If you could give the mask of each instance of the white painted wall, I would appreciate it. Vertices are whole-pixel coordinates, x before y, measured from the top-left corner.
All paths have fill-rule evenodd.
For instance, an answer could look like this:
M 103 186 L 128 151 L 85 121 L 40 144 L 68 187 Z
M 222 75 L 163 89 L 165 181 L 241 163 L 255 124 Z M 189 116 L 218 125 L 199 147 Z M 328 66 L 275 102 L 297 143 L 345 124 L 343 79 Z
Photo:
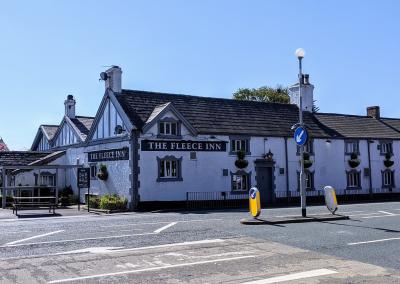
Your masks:
M 90 193 L 98 195 L 111 194 L 116 193 L 127 198 L 129 202 L 131 199 L 130 189 L 131 185 L 130 177 L 131 173 L 130 160 L 123 160 L 121 161 L 107 161 L 99 162 L 97 165 L 106 164 L 109 175 L 108 179 L 104 181 L 98 179 L 94 180 L 91 180 L 91 186 Z M 77 158 L 79 158 L 79 163 L 84 165 L 85 167 L 89 167 L 88 156 L 88 152 L 126 147 L 130 149 L 130 145 L 129 141 L 118 142 L 106 143 L 92 146 L 76 148 L 70 148 L 67 150 L 66 159 L 68 164 L 77 164 Z M 75 194 L 78 194 L 77 181 L 77 169 L 72 170 L 68 170 L 66 177 L 66 185 L 71 185 Z M 87 189 L 81 189 L 81 201 L 83 202 Z M 131 151 L 129 150 L 130 159 L 131 159 Z

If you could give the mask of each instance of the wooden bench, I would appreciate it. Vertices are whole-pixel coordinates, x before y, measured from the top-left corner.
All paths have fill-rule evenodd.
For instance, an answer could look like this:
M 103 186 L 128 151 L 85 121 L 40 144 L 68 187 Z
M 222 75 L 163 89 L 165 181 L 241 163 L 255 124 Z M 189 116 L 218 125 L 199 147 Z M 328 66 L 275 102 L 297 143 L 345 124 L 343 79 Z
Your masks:
M 29 209 L 45 208 L 49 208 L 49 212 L 50 214 L 52 210 L 54 215 L 55 213 L 55 209 L 57 206 L 57 198 L 53 196 L 49 197 L 49 196 L 45 197 L 16 197 L 12 198 L 14 199 L 12 206 L 13 206 L 13 215 L 15 211 L 16 216 L 18 216 L 18 210 L 21 210 L 22 208 Z

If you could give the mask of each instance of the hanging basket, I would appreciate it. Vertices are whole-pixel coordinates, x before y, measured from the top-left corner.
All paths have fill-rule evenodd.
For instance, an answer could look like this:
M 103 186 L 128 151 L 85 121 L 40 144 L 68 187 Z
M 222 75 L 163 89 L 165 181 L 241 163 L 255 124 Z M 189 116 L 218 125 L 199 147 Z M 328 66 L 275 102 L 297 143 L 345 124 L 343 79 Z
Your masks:
M 349 162 L 348 163 L 351 168 L 355 168 L 359 166 L 360 162 L 360 160 L 358 159 L 351 159 L 347 161 Z
M 390 167 L 394 165 L 394 161 L 390 160 L 384 160 L 384 165 L 389 168 Z
M 108 175 L 107 166 L 103 164 L 101 164 L 99 168 L 99 170 L 97 174 L 97 177 L 101 180 L 106 181 L 108 179 Z
M 304 160 L 304 168 L 308 169 L 309 168 L 312 166 L 313 162 L 312 160 Z
M 235 162 L 235 166 L 240 169 L 246 168 L 248 165 L 248 161 L 244 159 L 237 159 Z

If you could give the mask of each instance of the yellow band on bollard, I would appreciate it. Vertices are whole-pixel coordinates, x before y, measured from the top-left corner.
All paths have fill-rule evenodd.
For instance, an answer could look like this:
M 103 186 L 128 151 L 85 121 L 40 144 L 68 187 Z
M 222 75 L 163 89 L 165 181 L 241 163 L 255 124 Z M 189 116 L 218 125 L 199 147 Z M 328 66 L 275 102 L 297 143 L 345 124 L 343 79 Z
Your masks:
M 254 187 L 250 189 L 249 194 L 249 202 L 250 214 L 255 218 L 259 216 L 261 212 L 260 195 L 260 193 L 257 188 Z

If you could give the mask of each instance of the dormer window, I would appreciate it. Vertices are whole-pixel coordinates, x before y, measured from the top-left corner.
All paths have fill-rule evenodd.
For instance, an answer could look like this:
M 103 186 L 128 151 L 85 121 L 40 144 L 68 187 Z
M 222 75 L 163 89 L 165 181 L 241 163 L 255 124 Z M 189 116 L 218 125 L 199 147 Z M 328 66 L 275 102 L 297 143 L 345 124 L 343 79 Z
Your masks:
M 176 122 L 160 122 L 160 133 L 158 134 L 165 135 L 177 135 L 177 131 L 178 125 Z
M 158 124 L 158 135 L 162 137 L 175 137 L 180 136 L 181 131 L 180 128 L 180 122 L 172 118 L 165 118 L 161 120 L 160 120 Z

